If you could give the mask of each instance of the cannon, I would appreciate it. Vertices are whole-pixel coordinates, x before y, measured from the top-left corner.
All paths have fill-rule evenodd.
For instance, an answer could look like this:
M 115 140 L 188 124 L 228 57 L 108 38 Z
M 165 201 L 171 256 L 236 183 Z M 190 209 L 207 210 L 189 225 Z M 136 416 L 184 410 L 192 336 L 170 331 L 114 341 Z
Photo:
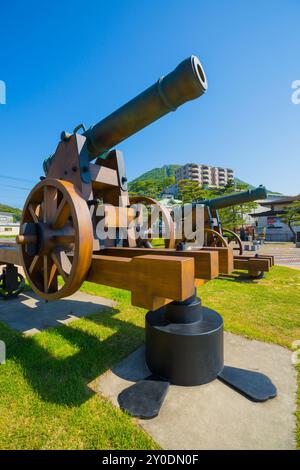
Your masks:
M 229 262 L 228 258 L 229 254 L 228 247 L 232 246 L 234 251 L 233 262 L 233 269 L 246 270 L 251 278 L 263 278 L 264 272 L 268 272 L 274 264 L 274 257 L 271 255 L 245 255 L 242 241 L 239 235 L 232 230 L 223 227 L 219 215 L 219 209 L 240 205 L 262 199 L 267 198 L 267 192 L 265 187 L 261 185 L 259 187 L 219 197 L 199 201 L 192 204 L 192 211 L 194 211 L 198 203 L 204 206 L 204 249 L 218 250 L 219 254 L 219 272 L 225 274 L 229 274 L 228 268 Z M 183 244 L 180 249 L 183 249 L 186 242 L 191 241 L 188 236 L 175 242 Z M 233 242 L 233 246 L 229 243 Z
M 174 71 L 161 78 L 153 85 L 113 113 L 89 129 L 82 125 L 77 126 L 72 134 L 64 131 L 55 153 L 44 162 L 45 178 L 32 191 L 26 201 L 21 222 L 21 230 L 17 241 L 21 248 L 21 262 L 30 285 L 37 294 L 48 300 L 53 300 L 70 295 L 78 289 L 87 276 L 97 276 L 97 282 L 101 282 L 98 273 L 103 270 L 103 277 L 106 269 L 94 269 L 95 263 L 108 262 L 109 258 L 102 260 L 95 258 L 103 248 L 111 248 L 120 246 L 117 235 L 102 243 L 97 236 L 96 228 L 101 218 L 97 215 L 102 207 L 106 216 L 108 227 L 126 231 L 129 248 L 138 246 L 132 230 L 126 230 L 133 214 L 130 210 L 124 161 L 121 152 L 111 148 L 136 132 L 190 100 L 200 97 L 207 90 L 207 81 L 198 57 L 192 56 L 179 64 Z M 58 276 L 62 277 L 62 283 L 57 282 Z M 132 293 L 134 300 L 139 294 Z
M 247 270 L 250 278 L 259 278 L 263 277 L 264 273 L 269 271 L 274 264 L 274 256 L 270 255 L 262 255 L 256 254 L 253 256 L 244 254 L 244 248 L 240 236 L 232 230 L 222 227 L 218 211 L 220 209 L 255 201 L 267 198 L 267 192 L 265 187 L 261 185 L 254 189 L 250 189 L 233 194 L 202 201 L 206 208 L 205 231 L 205 246 L 211 247 L 216 246 L 220 246 L 227 247 L 229 240 L 234 242 L 237 246 L 232 249 L 239 251 L 234 256 L 233 264 L 235 269 L 242 270 Z
M 0 264 L 21 265 L 33 291 L 48 302 L 72 295 L 85 280 L 131 291 L 131 304 L 148 310 L 145 321 L 146 362 L 153 375 L 152 379 L 140 383 L 120 396 L 120 405 L 133 415 L 149 418 L 157 414 L 169 383 L 181 385 L 199 385 L 218 378 L 252 398 L 263 401 L 276 395 L 276 390 L 272 382 L 264 377 L 263 389 L 258 394 L 241 379 L 232 378 L 232 368 L 224 368 L 223 351 L 223 321 L 221 316 L 213 310 L 203 307 L 195 292 L 197 286 L 219 275 L 219 252 L 211 250 L 197 249 L 184 252 L 176 249 L 173 220 L 169 212 L 153 199 L 144 197 L 129 198 L 124 160 L 121 152 L 113 147 L 151 123 L 187 102 L 203 95 L 207 89 L 207 82 L 202 65 L 196 56 L 192 56 L 179 64 L 177 68 L 113 113 L 89 129 L 80 123 L 71 134 L 63 130 L 56 150 L 43 164 L 45 174 L 29 194 L 24 206 L 16 248 L 0 248 Z M 159 209 L 170 235 L 165 249 L 156 249 L 139 235 L 141 216 L 140 210 L 135 210 L 142 204 L 151 204 Z M 228 259 L 232 260 L 232 249 L 227 247 Z M 145 394 L 152 399 L 140 400 Z M 227 271 L 234 269 L 229 261 Z M 155 377 L 159 379 L 159 394 Z

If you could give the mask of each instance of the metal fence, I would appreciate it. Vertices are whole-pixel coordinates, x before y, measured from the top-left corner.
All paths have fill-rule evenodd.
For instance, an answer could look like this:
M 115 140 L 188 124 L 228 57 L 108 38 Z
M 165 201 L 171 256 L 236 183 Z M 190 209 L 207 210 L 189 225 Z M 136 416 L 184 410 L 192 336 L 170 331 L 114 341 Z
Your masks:
M 266 233 L 265 239 L 266 241 L 281 242 L 294 242 L 292 234 L 284 233 L 279 234 L 281 233 L 272 234 Z

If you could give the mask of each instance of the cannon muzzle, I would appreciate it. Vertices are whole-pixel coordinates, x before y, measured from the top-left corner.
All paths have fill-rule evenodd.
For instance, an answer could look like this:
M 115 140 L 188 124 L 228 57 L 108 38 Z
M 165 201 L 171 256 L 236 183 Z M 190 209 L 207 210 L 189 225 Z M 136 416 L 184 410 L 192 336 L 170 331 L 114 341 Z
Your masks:
M 200 97 L 207 89 L 207 81 L 201 63 L 197 57 L 193 55 L 182 62 L 169 74 L 161 78 L 153 85 L 111 114 L 89 129 L 84 133 L 88 141 L 88 148 L 91 160 L 98 156 L 100 156 L 124 140 L 171 111 L 175 111 L 180 106 L 186 102 Z
M 236 193 L 225 196 L 199 201 L 199 204 L 203 204 L 213 209 L 220 209 L 233 206 L 235 205 L 239 205 L 258 200 L 267 198 L 267 193 L 266 188 L 262 185 L 261 185 L 254 189 L 250 189 L 246 191 Z

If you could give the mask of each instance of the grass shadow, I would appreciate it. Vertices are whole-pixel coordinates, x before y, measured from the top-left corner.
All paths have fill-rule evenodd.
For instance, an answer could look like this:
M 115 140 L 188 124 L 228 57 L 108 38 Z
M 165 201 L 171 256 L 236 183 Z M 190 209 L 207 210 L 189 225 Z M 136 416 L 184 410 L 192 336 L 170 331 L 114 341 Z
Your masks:
M 87 386 L 88 383 L 112 367 L 134 349 L 140 345 L 143 339 L 143 329 L 131 323 L 115 318 L 119 310 L 108 307 L 105 311 L 80 320 L 80 328 L 77 321 L 71 324 L 51 328 L 37 336 L 44 335 L 49 342 L 55 337 L 56 341 L 61 342 L 61 347 L 67 342 L 75 347 L 75 353 L 66 357 L 56 357 L 33 336 L 26 337 L 1 324 L 0 329 L 0 337 L 6 344 L 7 360 L 12 359 L 22 367 L 23 375 L 30 385 L 39 395 L 45 401 L 68 406 L 79 406 L 87 400 L 93 393 Z M 96 327 L 100 325 L 114 331 L 101 341 L 101 329 Z
M 244 273 L 239 271 L 234 271 L 230 274 L 221 274 L 220 273 L 219 278 L 223 280 L 227 280 L 231 282 L 236 282 L 253 284 L 258 282 L 257 281 L 264 278 L 257 277 L 259 278 L 251 277 L 250 277 L 248 273 Z

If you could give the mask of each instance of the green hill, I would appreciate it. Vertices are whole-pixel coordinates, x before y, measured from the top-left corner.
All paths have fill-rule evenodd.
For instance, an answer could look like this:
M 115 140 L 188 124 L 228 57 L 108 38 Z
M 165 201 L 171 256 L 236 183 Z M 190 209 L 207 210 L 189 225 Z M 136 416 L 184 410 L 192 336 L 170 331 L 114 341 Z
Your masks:
M 12 206 L 5 205 L 0 203 L 0 212 L 6 212 L 10 213 L 14 215 L 14 221 L 19 221 L 21 216 L 22 212 L 20 209 L 11 207 Z
M 166 187 L 174 183 L 174 176 L 175 170 L 181 166 L 177 164 L 172 164 L 168 165 L 165 165 L 160 168 L 155 168 L 144 173 L 130 182 L 129 185 L 129 190 L 131 194 L 144 194 L 150 195 L 150 193 L 152 197 L 157 197 L 160 192 Z M 247 185 L 249 189 L 254 189 L 255 186 L 236 177 L 235 178 L 235 183 L 238 184 Z M 279 195 L 282 193 L 277 193 L 271 190 L 267 190 L 269 194 L 275 195 Z
M 175 170 L 181 166 L 176 164 L 171 164 L 169 165 L 165 165 L 160 168 L 155 168 L 144 173 L 130 182 L 128 185 L 129 193 L 132 195 L 146 195 L 154 198 L 158 198 L 160 193 L 166 188 L 171 185 L 175 183 Z M 235 183 L 246 185 L 250 188 L 254 188 L 255 187 L 237 178 L 235 178 Z
M 129 193 L 132 195 L 145 195 L 150 197 L 157 198 L 162 191 L 167 187 L 175 183 L 175 171 L 180 165 L 171 164 L 173 165 L 165 165 L 160 168 L 155 168 L 151 170 L 144 173 L 132 181 L 128 185 Z
M 166 178 L 173 177 L 174 177 L 175 171 L 175 170 L 181 166 L 182 165 L 172 164 L 170 165 L 164 165 L 163 167 L 159 168 L 155 168 L 144 173 L 129 183 L 130 184 L 138 182 L 136 181 L 155 180 L 162 180 Z
M 182 165 L 176 164 L 171 164 L 169 165 L 165 165 L 159 168 L 155 168 L 148 171 L 142 174 L 141 175 L 130 182 L 129 185 L 131 185 L 137 182 L 151 180 L 161 181 L 165 179 L 170 177 L 174 177 L 175 171 L 175 170 L 181 166 Z M 255 188 L 254 187 L 254 186 L 238 178 L 235 178 L 235 182 L 239 184 L 246 184 L 251 189 Z
M 235 177 L 234 179 L 236 184 L 238 184 L 247 185 L 249 189 L 253 189 L 256 187 L 240 179 Z

